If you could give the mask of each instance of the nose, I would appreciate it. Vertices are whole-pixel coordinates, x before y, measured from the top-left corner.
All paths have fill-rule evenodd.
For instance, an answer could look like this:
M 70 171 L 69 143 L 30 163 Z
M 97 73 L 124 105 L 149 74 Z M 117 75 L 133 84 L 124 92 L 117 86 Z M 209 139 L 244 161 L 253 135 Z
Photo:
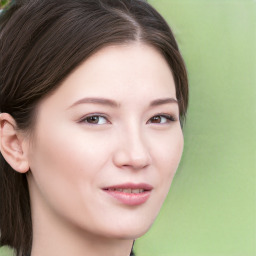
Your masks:
M 127 131 L 123 133 L 122 134 L 118 139 L 118 141 L 116 149 L 113 156 L 113 161 L 116 166 L 120 168 L 129 168 L 135 170 L 140 170 L 145 168 L 151 164 L 151 157 L 149 147 L 146 139 L 144 135 L 138 130 L 140 129 L 134 129 L 131 131 Z

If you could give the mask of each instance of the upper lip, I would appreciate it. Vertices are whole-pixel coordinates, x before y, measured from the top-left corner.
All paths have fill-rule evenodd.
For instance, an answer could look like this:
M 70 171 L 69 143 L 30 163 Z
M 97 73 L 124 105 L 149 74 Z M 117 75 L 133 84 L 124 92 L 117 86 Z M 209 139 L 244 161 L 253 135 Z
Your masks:
M 154 187 L 146 183 L 125 183 L 123 184 L 113 185 L 106 187 L 102 188 L 105 190 L 112 189 L 142 189 L 146 191 L 151 191 L 153 188 Z

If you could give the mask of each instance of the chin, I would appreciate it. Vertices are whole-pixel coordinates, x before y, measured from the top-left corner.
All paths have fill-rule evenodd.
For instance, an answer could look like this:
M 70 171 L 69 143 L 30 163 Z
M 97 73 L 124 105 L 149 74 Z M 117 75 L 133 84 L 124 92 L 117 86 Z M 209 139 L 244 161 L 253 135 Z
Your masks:
M 131 224 L 125 227 L 116 226 L 116 227 L 114 230 L 112 226 L 112 229 L 105 232 L 107 237 L 111 237 L 116 239 L 133 240 L 134 240 L 144 235 L 149 230 L 153 223 L 148 224 L 144 223 L 143 227 L 141 224 L 133 223 L 135 224 Z

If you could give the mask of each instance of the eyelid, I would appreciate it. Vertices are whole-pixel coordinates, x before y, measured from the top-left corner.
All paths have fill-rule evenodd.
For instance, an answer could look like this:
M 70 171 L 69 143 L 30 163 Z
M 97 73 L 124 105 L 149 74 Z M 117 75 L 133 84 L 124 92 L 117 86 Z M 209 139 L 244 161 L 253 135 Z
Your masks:
M 109 116 L 105 114 L 101 113 L 89 113 L 80 118 L 77 122 L 79 123 L 83 123 L 89 125 L 98 125 L 111 124 L 111 122 Z M 149 118 L 149 120 L 145 123 L 150 124 L 167 124 L 171 122 L 174 122 L 179 120 L 180 119 L 175 116 L 177 115 L 172 114 L 162 113 L 158 113 Z M 102 124 L 95 124 L 87 122 L 86 121 L 87 118 L 91 118 L 89 117 L 98 117 L 106 119 L 106 123 Z M 162 117 L 167 119 L 167 121 L 163 123 L 157 123 L 151 122 L 152 118 L 154 118 L 155 117 Z
M 152 124 L 158 124 L 156 125 L 162 124 L 166 124 L 172 122 L 178 121 L 180 119 L 176 117 L 176 115 L 164 113 L 159 113 L 157 114 L 156 114 L 150 118 L 147 122 L 147 123 Z M 162 117 L 167 119 L 167 122 L 163 123 L 151 123 L 150 120 L 153 120 L 151 119 L 155 117 Z
M 111 122 L 110 123 L 109 118 L 106 114 L 100 113 L 89 113 L 91 114 L 87 114 L 83 116 L 83 117 L 78 120 L 78 123 L 83 123 L 89 125 L 104 125 L 102 124 L 94 124 L 86 122 L 84 121 L 88 118 L 93 117 L 101 117 L 106 119 L 106 124 L 110 124 Z

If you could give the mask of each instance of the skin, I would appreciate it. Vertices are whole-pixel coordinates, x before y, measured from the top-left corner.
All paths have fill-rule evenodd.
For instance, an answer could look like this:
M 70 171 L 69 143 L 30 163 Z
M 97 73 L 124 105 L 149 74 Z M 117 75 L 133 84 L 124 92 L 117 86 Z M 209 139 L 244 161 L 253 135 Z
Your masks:
M 27 173 L 31 201 L 33 228 L 33 237 L 32 256 L 89 255 L 108 255 L 125 256 L 129 255 L 133 240 L 141 236 L 149 229 L 157 215 L 167 194 L 181 157 L 183 148 L 183 136 L 179 121 L 179 113 L 173 76 L 167 63 L 157 50 L 145 44 L 136 42 L 124 45 L 106 47 L 98 51 L 78 67 L 54 92 L 43 99 L 39 104 L 36 125 L 33 131 L 33 136 L 29 137 L 15 130 L 15 121 L 7 114 L 1 114 L 1 152 L 16 171 Z M 150 184 L 153 188 L 147 201 L 139 206 L 129 206 L 117 200 L 102 190 L 103 188 L 128 182 Z M 105 99 L 110 100 L 113 104 L 108 104 Z M 160 99 L 169 99 L 166 101 L 157 101 Z

